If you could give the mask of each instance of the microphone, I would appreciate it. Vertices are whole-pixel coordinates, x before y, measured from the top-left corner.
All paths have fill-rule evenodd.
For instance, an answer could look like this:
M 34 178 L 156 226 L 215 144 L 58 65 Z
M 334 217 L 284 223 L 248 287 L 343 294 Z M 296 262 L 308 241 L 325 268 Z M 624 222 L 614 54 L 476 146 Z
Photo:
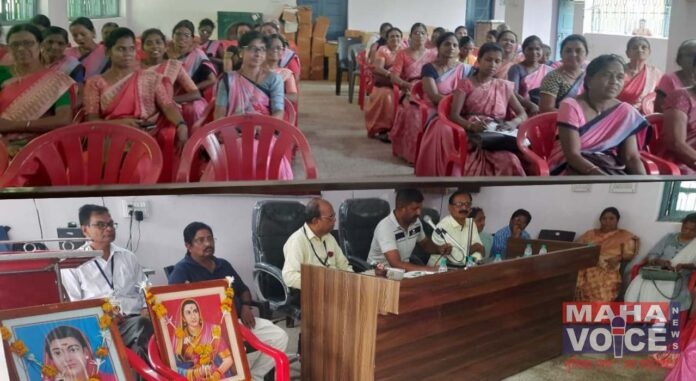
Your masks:
M 465 248 L 444 229 L 438 228 L 436 226 L 433 222 L 430 216 L 427 215 L 423 217 L 423 221 L 433 228 L 433 231 L 439 235 L 447 242 L 458 248 L 464 255 L 463 261 L 469 256 L 468 250 Z
M 611 331 L 613 338 L 614 358 L 623 358 L 624 337 L 626 328 L 626 322 L 624 318 L 620 316 L 617 316 L 612 319 L 611 324 Z

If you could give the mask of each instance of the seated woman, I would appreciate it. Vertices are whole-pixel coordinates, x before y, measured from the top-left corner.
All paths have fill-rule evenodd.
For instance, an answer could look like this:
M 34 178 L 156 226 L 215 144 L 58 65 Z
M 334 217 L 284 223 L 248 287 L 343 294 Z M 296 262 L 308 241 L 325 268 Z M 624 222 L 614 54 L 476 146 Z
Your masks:
M 141 67 L 154 71 L 168 78 L 173 87 L 174 95 L 174 101 L 182 106 L 182 113 L 184 120 L 189 127 L 193 126 L 201 117 L 208 103 L 202 98 L 200 92 L 193 81 L 186 72 L 181 61 L 169 59 L 164 59 L 165 51 L 165 35 L 158 29 L 147 29 L 143 34 L 141 38 L 145 58 L 141 63 Z
M 561 50 L 562 64 L 556 69 L 547 74 L 543 79 L 540 90 L 539 112 L 543 113 L 557 110 L 564 99 L 574 97 L 582 92 L 584 75 L 583 65 L 588 53 L 587 43 L 584 37 L 580 35 L 570 35 L 563 40 L 561 44 Z
M 410 102 L 410 92 L 414 82 L 420 79 L 423 66 L 437 58 L 437 49 L 427 49 L 425 45 L 427 38 L 427 30 L 424 24 L 417 23 L 412 26 L 410 33 L 410 46 L 405 49 L 401 49 L 397 54 L 393 65 L 390 69 L 390 77 L 392 84 L 397 85 L 401 90 L 402 95 L 398 101 L 400 102 L 389 137 L 392 141 L 396 141 L 392 147 L 394 155 L 402 158 L 412 164 L 415 160 L 415 146 L 410 145 L 406 146 L 401 145 L 400 142 L 413 142 L 415 137 L 403 136 L 406 131 L 414 131 L 406 125 L 410 124 L 418 126 L 419 131 L 423 123 L 418 106 Z
M 65 73 L 44 67 L 40 60 L 40 47 L 42 36 L 38 28 L 30 24 L 20 24 L 12 27 L 6 35 L 11 54 L 15 63 L 13 66 L 0 66 L 0 140 L 7 146 L 10 156 L 14 157 L 18 151 L 32 139 L 41 134 L 72 123 L 72 94 L 76 83 Z
M 441 27 L 436 27 L 432 32 L 432 33 L 429 40 L 428 38 L 425 43 L 425 47 L 428 49 L 436 49 L 437 43 L 437 41 L 441 35 L 447 31 L 445 28 Z M 426 32 L 426 38 L 427 36 L 427 30 Z
M 647 264 L 651 266 L 659 266 L 665 269 L 679 272 L 682 279 L 674 281 L 645 279 L 640 274 L 633 279 L 629 285 L 624 298 L 626 302 L 678 302 L 680 311 L 689 311 L 692 303 L 692 299 L 688 290 L 688 281 L 692 271 L 696 270 L 696 220 L 696 213 L 688 214 L 682 221 L 680 233 L 670 233 L 665 236 L 649 251 Z
M 584 81 L 584 93 L 574 98 L 566 98 L 561 104 L 558 113 L 559 140 L 556 141 L 549 158 L 549 167 L 552 174 L 572 174 L 597 175 L 620 174 L 645 174 L 645 170 L 641 161 L 636 137 L 637 133 L 648 126 L 647 122 L 634 107 L 616 99 L 623 86 L 624 74 L 624 63 L 620 56 L 613 55 L 603 55 L 594 59 L 588 66 Z
M 67 31 L 62 28 L 55 26 L 51 26 L 42 32 L 43 38 L 41 45 L 41 61 L 50 68 L 64 73 L 68 75 L 77 83 L 81 86 L 84 82 L 85 78 L 85 68 L 77 58 L 65 55 L 65 50 L 69 43 Z
M 107 68 L 108 62 L 103 44 L 98 44 L 95 42 L 96 34 L 94 26 L 91 20 L 85 17 L 80 17 L 71 22 L 69 29 L 74 41 L 78 46 L 69 48 L 65 51 L 65 55 L 79 59 L 85 69 L 85 79 L 102 73 Z
M 620 269 L 622 262 L 628 262 L 637 254 L 639 247 L 639 238 L 629 231 L 617 228 L 620 218 L 619 210 L 611 206 L 602 211 L 599 218 L 600 228 L 589 230 L 579 237 L 576 242 L 595 245 L 600 247 L 600 255 L 597 266 L 582 270 L 578 272 L 575 300 L 585 302 L 612 302 L 618 297 L 622 280 Z
M 478 207 L 474 207 L 470 210 L 468 218 L 473 218 L 474 223 L 475 223 L 481 240 L 485 250 L 485 258 L 492 258 L 493 256 L 491 252 L 494 239 L 492 234 L 483 231 L 484 227 L 485 229 L 486 218 L 485 214 L 482 208 Z
M 687 174 L 692 175 L 696 173 L 696 91 L 692 85 L 691 87 L 680 89 L 672 91 L 667 97 L 664 103 L 664 120 L 663 127 L 660 131 L 660 135 L 663 142 L 662 146 L 665 147 L 665 152 L 655 152 L 666 159 L 678 164 L 682 174 Z M 693 61 L 694 68 L 696 68 L 696 55 Z
M 678 49 L 676 61 L 680 69 L 675 72 L 664 74 L 658 83 L 655 90 L 656 96 L 654 107 L 654 112 L 659 113 L 663 112 L 663 107 L 666 97 L 675 90 L 692 86 L 695 84 L 694 79 L 694 75 L 693 62 L 696 57 L 696 39 L 691 39 L 683 42 Z
M 177 127 L 176 131 L 177 135 L 176 145 L 181 148 L 188 138 L 188 128 L 173 98 L 172 85 L 168 78 L 152 70 L 137 70 L 139 66 L 135 56 L 135 36 L 131 30 L 126 28 L 118 28 L 111 33 L 105 42 L 106 51 L 112 65 L 104 74 L 95 76 L 86 81 L 84 103 L 87 120 L 103 120 L 129 127 L 140 128 L 157 137 L 161 145 L 165 143 L 163 134 L 165 127 L 172 125 Z M 169 147 L 162 147 L 164 151 Z
M 646 63 L 650 56 L 651 52 L 650 42 L 645 37 L 632 37 L 627 44 L 626 54 L 629 60 L 625 67 L 625 72 L 624 89 L 617 98 L 621 101 L 633 105 L 636 109 L 641 110 L 641 103 L 646 96 L 654 91 L 663 74 L 659 69 L 652 65 Z
M 238 71 L 226 73 L 220 79 L 217 88 L 215 115 L 216 120 L 228 116 L 243 114 L 256 114 L 269 115 L 278 119 L 284 119 L 284 82 L 278 74 L 265 67 L 267 47 L 270 45 L 268 39 L 257 32 L 250 32 L 243 35 L 239 42 L 243 53 L 241 67 Z
M 514 85 L 516 96 L 526 111 L 528 115 L 535 115 L 539 113 L 539 109 L 538 105 L 539 101 L 541 83 L 546 74 L 554 69 L 544 64 L 539 63 L 542 56 L 542 49 L 543 43 L 539 37 L 533 35 L 528 37 L 523 41 L 522 48 L 524 56 L 524 61 L 511 67 L 508 73 L 508 78 Z
M 389 141 L 387 135 L 393 124 L 394 120 L 394 107 L 393 90 L 391 82 L 389 78 L 390 74 L 389 70 L 394 63 L 398 53 L 402 48 L 402 33 L 400 29 L 396 28 L 392 28 L 386 32 L 387 44 L 378 48 L 373 61 L 372 70 L 374 78 L 374 87 L 369 96 L 367 104 L 365 107 L 365 121 L 368 137 L 376 137 L 385 142 Z
M 102 42 L 105 41 L 109 34 L 115 30 L 116 29 L 120 27 L 117 23 L 113 22 L 107 22 L 102 26 L 101 31 L 101 36 Z
M 512 66 L 517 63 L 517 48 L 518 38 L 516 34 L 510 30 L 504 30 L 497 35 L 496 43 L 503 49 L 503 59 L 501 64 L 496 73 L 496 78 L 503 79 L 508 79 L 508 72 Z
M 475 47 L 474 40 L 469 36 L 462 36 L 459 41 L 459 47 L 460 51 L 459 56 L 459 61 L 465 64 L 472 66 L 476 65 L 476 57 L 473 53 Z
M 216 71 L 221 73 L 224 53 L 224 47 L 222 41 L 218 40 L 212 40 L 211 38 L 216 26 L 214 22 L 207 18 L 205 18 L 200 21 L 198 26 L 200 39 L 199 46 L 216 66 Z
M 290 47 L 284 48 L 279 64 L 280 67 L 289 69 L 295 77 L 295 82 L 299 84 L 301 72 L 299 57 Z M 260 31 L 264 36 L 269 37 L 272 35 L 281 35 L 278 25 L 274 22 L 266 22 L 260 26 Z
M 486 135 L 493 136 L 498 143 L 489 144 L 481 133 L 490 128 L 509 132 L 515 131 L 518 125 L 527 118 L 525 112 L 515 96 L 512 83 L 506 80 L 495 78 L 496 71 L 502 65 L 503 49 L 495 43 L 486 43 L 480 49 L 478 58 L 479 68 L 470 78 L 460 81 L 454 92 L 449 118 L 464 129 L 469 134 L 469 147 L 459 147 L 468 150 L 465 168 L 454 167 L 454 175 L 471 176 L 524 175 L 524 171 L 517 155 L 505 149 L 516 147 L 515 137 L 487 131 Z M 450 126 L 441 123 L 433 123 L 426 131 L 419 151 L 416 176 L 446 176 L 447 158 L 455 152 L 453 133 Z M 517 117 L 508 119 L 512 113 Z
M 173 30 L 173 45 L 167 53 L 167 58 L 182 61 L 184 68 L 189 76 L 194 82 L 204 98 L 208 101 L 212 99 L 213 95 L 214 86 L 217 80 L 217 74 L 215 66 L 205 53 L 200 49 L 195 47 L 193 37 L 195 34 L 195 29 L 193 23 L 188 20 L 182 20 L 176 24 Z M 194 120 L 198 120 L 201 115 L 197 113 Z
M 281 67 L 279 65 L 281 58 L 282 58 L 287 47 L 287 43 L 283 37 L 277 34 L 273 34 L 268 37 L 270 43 L 269 48 L 266 54 L 267 59 L 264 64 L 266 68 L 278 74 L 284 82 L 284 93 L 286 98 L 296 105 L 298 101 L 298 89 L 294 74 L 290 69 Z
M 376 53 L 378 49 L 387 44 L 387 32 L 393 28 L 392 23 L 385 22 L 380 25 L 379 32 L 379 36 L 378 40 L 371 44 L 369 49 L 367 58 L 369 63 L 372 64 Z

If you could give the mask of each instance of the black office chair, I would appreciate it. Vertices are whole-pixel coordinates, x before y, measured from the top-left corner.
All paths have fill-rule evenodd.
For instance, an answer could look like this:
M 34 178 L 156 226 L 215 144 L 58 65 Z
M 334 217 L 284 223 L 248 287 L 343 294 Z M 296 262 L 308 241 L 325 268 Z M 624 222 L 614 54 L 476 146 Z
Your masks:
M 440 220 L 440 215 L 438 211 L 434 209 L 430 208 L 422 208 L 421 224 L 422 224 L 425 233 L 428 238 L 432 237 L 433 230 L 431 226 L 423 221 L 423 217 L 428 216 L 432 219 L 433 224 L 437 225 Z M 416 245 L 410 257 L 410 262 L 414 264 L 425 266 L 428 263 L 431 253 L 426 252 L 420 245 Z
M 339 234 L 343 251 L 356 273 L 365 271 L 371 267 L 367 262 L 374 231 L 378 223 L 390 213 L 391 209 L 389 203 L 383 199 L 375 198 L 367 198 L 363 199 L 349 199 L 343 202 L 339 209 Z
M 300 228 L 305 223 L 305 207 L 302 203 L 295 201 L 264 200 L 257 202 L 253 210 L 252 221 L 252 237 L 255 262 L 253 274 L 255 290 L 260 301 L 267 302 L 271 310 L 285 316 L 287 327 L 293 327 L 300 317 L 300 313 L 298 293 L 291 291 L 282 278 L 282 270 L 284 263 L 283 247 L 290 235 Z
M 356 44 L 350 45 L 349 50 L 349 55 L 350 57 L 348 70 L 349 90 L 349 103 L 352 103 L 354 94 L 354 90 L 356 81 L 356 77 L 360 77 L 360 68 L 359 64 L 357 60 L 358 55 L 366 49 L 365 44 L 359 43 L 361 44 Z
M 355 37 L 338 37 L 336 57 L 336 95 L 340 95 L 343 72 L 348 72 L 350 64 L 350 55 L 349 49 L 351 45 L 357 44 L 361 44 L 362 41 L 361 38 Z
M 569 231 L 557 230 L 543 229 L 539 232 L 538 239 L 543 240 L 551 240 L 560 241 L 573 242 L 576 234 L 575 232 Z

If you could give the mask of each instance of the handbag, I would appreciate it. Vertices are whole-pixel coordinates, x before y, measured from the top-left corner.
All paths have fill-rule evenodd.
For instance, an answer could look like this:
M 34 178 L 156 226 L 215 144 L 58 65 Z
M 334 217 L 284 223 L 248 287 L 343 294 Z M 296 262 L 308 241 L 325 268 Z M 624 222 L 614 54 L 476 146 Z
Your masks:
M 515 137 L 491 131 L 485 131 L 477 133 L 469 133 L 468 136 L 469 140 L 475 145 L 485 150 L 494 151 L 505 151 L 518 152 L 517 140 Z
M 659 266 L 643 266 L 640 270 L 640 274 L 644 280 L 667 281 L 674 281 L 678 280 L 681 276 L 680 272 L 665 269 Z

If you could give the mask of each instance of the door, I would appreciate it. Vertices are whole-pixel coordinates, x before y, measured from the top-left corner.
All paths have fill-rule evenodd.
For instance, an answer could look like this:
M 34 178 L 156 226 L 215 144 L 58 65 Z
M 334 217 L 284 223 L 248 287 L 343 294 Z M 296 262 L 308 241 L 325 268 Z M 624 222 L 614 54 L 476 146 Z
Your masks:
M 569 35 L 573 34 L 574 14 L 574 5 L 573 0 L 559 0 L 558 12 L 557 35 L 555 54 L 556 60 L 560 60 L 561 54 L 560 47 L 563 40 Z
M 475 31 L 475 27 L 476 21 L 483 20 L 491 20 L 493 17 L 493 10 L 494 0 L 467 0 L 466 11 L 466 24 L 468 31 L 469 36 L 474 36 Z
M 312 7 L 312 13 L 313 23 L 317 16 L 323 16 L 328 17 L 331 21 L 326 38 L 328 40 L 337 40 L 338 36 L 343 36 L 345 31 L 347 28 L 347 0 L 297 0 L 297 6 L 307 5 Z

